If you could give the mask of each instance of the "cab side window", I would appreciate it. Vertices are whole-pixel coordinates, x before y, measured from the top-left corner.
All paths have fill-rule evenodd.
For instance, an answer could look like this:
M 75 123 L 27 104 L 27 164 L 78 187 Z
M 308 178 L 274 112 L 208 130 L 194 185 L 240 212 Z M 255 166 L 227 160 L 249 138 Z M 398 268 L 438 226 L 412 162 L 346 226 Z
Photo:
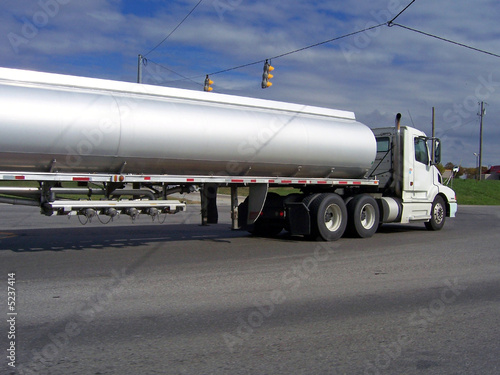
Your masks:
M 429 158 L 427 144 L 425 140 L 421 138 L 416 138 L 414 139 L 415 145 L 415 160 L 424 164 L 428 165 L 429 163 Z
M 380 138 L 376 138 L 377 144 L 377 153 L 380 152 L 388 152 L 390 149 L 390 138 L 388 137 L 378 137 Z

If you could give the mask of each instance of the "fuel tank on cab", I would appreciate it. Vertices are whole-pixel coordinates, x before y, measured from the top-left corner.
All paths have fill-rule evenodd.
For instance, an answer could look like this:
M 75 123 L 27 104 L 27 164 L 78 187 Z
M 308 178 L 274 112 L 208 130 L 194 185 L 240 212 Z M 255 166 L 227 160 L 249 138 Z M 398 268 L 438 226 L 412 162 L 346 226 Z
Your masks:
M 376 144 L 372 131 L 366 126 L 356 121 L 352 112 L 243 97 L 114 81 L 0 68 L 0 170 L 34 172 L 116 173 L 150 174 L 278 176 L 348 178 L 362 178 L 375 160 Z

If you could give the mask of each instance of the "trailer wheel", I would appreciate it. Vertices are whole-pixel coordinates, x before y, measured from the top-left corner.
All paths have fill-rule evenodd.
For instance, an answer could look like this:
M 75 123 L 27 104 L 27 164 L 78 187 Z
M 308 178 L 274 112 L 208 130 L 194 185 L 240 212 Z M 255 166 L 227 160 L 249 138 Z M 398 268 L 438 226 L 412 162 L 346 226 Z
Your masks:
M 429 222 L 425 222 L 426 229 L 434 231 L 441 230 L 444 225 L 446 217 L 446 206 L 443 198 L 438 195 L 434 200 L 432 205 L 431 214 L 431 218 Z
M 344 234 L 347 223 L 347 211 L 346 206 L 343 200 L 339 195 L 331 193 L 326 193 L 319 196 L 313 200 L 310 207 L 311 223 L 311 238 L 317 240 L 332 241 L 336 241 Z
M 378 205 L 375 199 L 368 195 L 364 194 L 355 197 L 347 203 L 348 217 L 348 230 L 351 235 L 361 238 L 368 238 L 374 235 L 378 228 L 380 219 L 380 213 Z

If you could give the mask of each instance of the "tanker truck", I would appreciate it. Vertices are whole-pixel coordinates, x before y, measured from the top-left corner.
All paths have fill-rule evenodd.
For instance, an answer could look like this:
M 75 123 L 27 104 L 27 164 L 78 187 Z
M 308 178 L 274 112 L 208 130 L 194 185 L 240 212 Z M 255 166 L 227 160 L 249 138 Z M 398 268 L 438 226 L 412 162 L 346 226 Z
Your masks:
M 276 235 L 286 229 L 292 236 L 305 236 L 314 240 L 335 241 L 347 233 L 361 238 L 371 237 L 383 223 L 424 223 L 429 230 L 441 230 L 447 217 L 455 217 L 457 205 L 454 191 L 442 184 L 442 178 L 435 164 L 440 162 L 441 142 L 414 128 L 400 125 L 399 115 L 395 126 L 372 129 L 357 121 L 353 112 L 297 104 L 197 91 L 14 69 L 0 68 L 0 203 L 38 206 L 44 215 L 78 215 L 79 219 L 89 220 L 95 217 L 110 220 L 121 214 L 134 218 L 142 214 L 158 218 L 186 210 L 186 203 L 171 197 L 174 193 L 201 192 L 201 224 L 217 223 L 217 188 L 230 187 L 232 229 L 244 229 L 256 235 Z M 275 187 L 290 187 L 292 192 L 284 197 L 269 190 Z M 238 202 L 238 190 L 247 186 L 248 196 L 242 202 Z

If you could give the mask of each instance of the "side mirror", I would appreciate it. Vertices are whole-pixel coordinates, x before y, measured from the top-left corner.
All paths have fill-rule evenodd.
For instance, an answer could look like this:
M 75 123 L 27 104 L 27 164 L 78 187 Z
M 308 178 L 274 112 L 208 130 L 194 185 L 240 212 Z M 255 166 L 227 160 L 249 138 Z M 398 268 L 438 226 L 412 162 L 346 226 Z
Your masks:
M 433 140 L 434 144 L 434 153 L 433 164 L 439 164 L 441 161 L 441 143 L 439 139 L 435 139 Z

